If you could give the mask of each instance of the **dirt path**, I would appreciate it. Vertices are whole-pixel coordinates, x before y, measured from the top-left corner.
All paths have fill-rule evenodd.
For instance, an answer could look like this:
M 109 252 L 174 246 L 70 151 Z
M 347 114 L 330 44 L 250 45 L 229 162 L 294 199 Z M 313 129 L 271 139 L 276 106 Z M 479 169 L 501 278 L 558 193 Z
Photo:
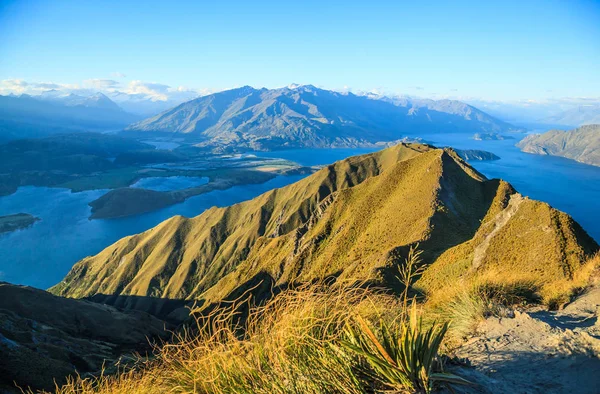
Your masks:
M 455 392 L 467 393 L 600 393 L 600 287 L 595 287 L 560 312 L 550 312 L 538 309 L 525 312 L 515 312 L 514 318 L 489 318 L 481 326 L 481 334 L 467 341 L 456 353 L 456 357 L 468 359 L 473 367 L 452 367 L 454 372 L 478 384 L 475 388 L 459 389 Z
M 485 236 L 484 240 L 476 247 L 474 251 L 473 266 L 475 269 L 479 267 L 483 261 L 490 243 L 493 238 L 508 222 L 517 211 L 524 199 L 522 195 L 516 193 L 511 196 L 509 202 L 508 206 L 499 213 L 496 216 L 490 223 L 487 223 L 483 226 L 494 226 L 493 230 L 489 234 Z

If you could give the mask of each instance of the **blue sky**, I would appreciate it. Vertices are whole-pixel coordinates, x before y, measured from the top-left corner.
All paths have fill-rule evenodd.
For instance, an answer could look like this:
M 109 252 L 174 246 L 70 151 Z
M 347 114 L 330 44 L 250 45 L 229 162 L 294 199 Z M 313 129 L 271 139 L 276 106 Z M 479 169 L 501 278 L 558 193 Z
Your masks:
M 600 96 L 600 0 L 544 1 L 363 1 L 210 1 L 20 1 L 0 0 L 0 79 L 65 84 L 80 84 L 87 80 L 113 80 L 122 85 L 153 82 L 175 87 L 216 90 L 248 84 L 257 87 L 277 87 L 297 82 L 337 89 L 348 87 L 355 90 L 381 89 L 390 92 L 433 97 L 476 97 L 501 100 Z

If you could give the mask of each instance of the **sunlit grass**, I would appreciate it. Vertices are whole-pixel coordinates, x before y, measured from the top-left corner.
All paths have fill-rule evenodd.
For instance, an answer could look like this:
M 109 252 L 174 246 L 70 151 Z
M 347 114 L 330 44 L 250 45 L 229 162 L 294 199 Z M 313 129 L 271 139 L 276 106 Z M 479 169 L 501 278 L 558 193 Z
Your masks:
M 263 306 L 252 307 L 247 318 L 241 321 L 238 312 L 241 300 L 218 310 L 208 316 L 197 316 L 195 325 L 181 332 L 172 343 L 166 344 L 157 350 L 155 360 L 141 360 L 130 370 L 111 376 L 103 375 L 95 379 L 72 379 L 65 385 L 56 389 L 59 394 L 170 392 L 177 393 L 360 393 L 386 392 L 391 388 L 398 390 L 427 392 L 437 380 L 450 375 L 435 375 L 442 371 L 438 351 L 446 330 L 446 325 L 424 326 L 415 303 L 409 317 L 403 300 L 376 290 L 356 287 L 312 285 L 285 291 Z M 372 360 L 383 356 L 375 346 L 381 343 L 395 361 L 382 369 Z M 389 374 L 399 374 L 400 368 L 410 368 L 405 380 L 390 379 Z
M 459 377 L 445 372 L 441 352 L 476 332 L 477 325 L 487 317 L 507 315 L 513 308 L 533 302 L 547 302 L 554 297 L 569 297 L 589 284 L 599 266 L 600 256 L 592 258 L 559 287 L 547 287 L 527 277 L 496 272 L 483 273 L 475 280 L 444 288 L 427 298 L 413 299 L 415 280 L 423 270 L 418 252 L 412 248 L 397 277 L 404 287 L 399 296 L 372 288 L 318 283 L 285 290 L 262 306 L 253 306 L 249 297 L 218 308 L 208 315 L 193 311 L 195 322 L 179 332 L 173 340 L 157 348 L 153 359 L 143 359 L 113 375 L 103 374 L 96 378 L 73 378 L 65 385 L 56 389 L 58 394 L 121 393 L 344 393 L 381 393 L 394 392 L 427 393 L 443 385 L 470 384 Z

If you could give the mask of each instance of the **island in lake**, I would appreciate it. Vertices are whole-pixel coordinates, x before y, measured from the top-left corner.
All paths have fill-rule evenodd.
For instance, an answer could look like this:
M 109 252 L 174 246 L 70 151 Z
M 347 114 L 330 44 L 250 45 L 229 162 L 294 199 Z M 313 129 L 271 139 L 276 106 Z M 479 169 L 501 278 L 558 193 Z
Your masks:
M 482 150 L 470 149 L 453 149 L 463 160 L 470 161 L 484 161 L 499 160 L 500 157 L 491 152 L 486 151 Z
M 514 139 L 514 137 L 507 135 L 503 135 L 496 133 L 477 133 L 473 135 L 473 139 L 475 140 L 482 141 L 501 140 Z
M 0 216 L 0 233 L 10 232 L 29 227 L 30 226 L 40 219 L 32 215 L 25 213 L 20 213 L 4 216 Z

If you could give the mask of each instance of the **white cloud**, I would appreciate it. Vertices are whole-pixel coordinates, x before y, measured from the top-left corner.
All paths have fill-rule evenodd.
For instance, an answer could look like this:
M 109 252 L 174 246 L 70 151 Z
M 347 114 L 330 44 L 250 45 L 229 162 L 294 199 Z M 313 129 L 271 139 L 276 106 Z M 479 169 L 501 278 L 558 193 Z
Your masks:
M 83 82 L 84 86 L 87 86 L 101 90 L 108 90 L 117 89 L 120 85 L 121 84 L 117 81 L 108 79 L 88 79 Z
M 177 101 L 181 102 L 190 100 L 196 97 L 213 93 L 213 91 L 206 89 L 194 89 L 182 86 L 174 87 L 164 84 L 153 82 L 145 82 L 138 80 L 132 80 L 123 92 L 132 95 L 142 95 L 154 101 Z
M 79 84 L 67 84 L 52 82 L 40 82 L 26 81 L 22 79 L 10 79 L 0 80 L 0 95 L 17 94 L 39 95 L 48 90 L 57 90 L 65 94 L 75 94 L 85 96 L 89 96 L 101 91 L 117 101 L 127 100 L 132 97 L 138 100 L 143 100 L 160 101 L 174 103 L 179 103 L 190 100 L 196 97 L 213 93 L 214 91 L 207 89 L 195 89 L 183 86 L 172 87 L 168 85 L 154 82 L 147 82 L 139 80 L 133 80 L 126 83 L 122 83 L 114 79 L 91 78 L 83 81 Z M 113 73 L 111 75 L 125 76 L 119 73 Z
M 115 78 L 124 78 L 127 76 L 123 73 L 119 72 L 115 72 L 111 73 L 111 76 Z
M 45 90 L 60 89 L 62 86 L 60 84 L 52 83 L 32 83 L 34 84 L 30 84 L 36 88 L 37 88 Z
M 150 82 L 145 82 L 138 80 L 132 80 L 128 85 L 125 92 L 129 94 L 141 94 L 147 96 L 152 99 L 156 101 L 165 101 L 169 99 L 167 94 L 170 88 L 170 86 L 163 84 Z
M 57 90 L 71 91 L 79 88 L 78 85 L 63 84 L 51 82 L 28 82 L 21 79 L 7 79 L 0 81 L 0 94 L 26 94 L 35 95 L 40 94 L 45 91 L 56 89 Z
M 19 94 L 24 93 L 27 89 L 29 85 L 26 81 L 18 79 L 8 79 L 0 81 L 0 91 L 6 94 L 11 93 Z

